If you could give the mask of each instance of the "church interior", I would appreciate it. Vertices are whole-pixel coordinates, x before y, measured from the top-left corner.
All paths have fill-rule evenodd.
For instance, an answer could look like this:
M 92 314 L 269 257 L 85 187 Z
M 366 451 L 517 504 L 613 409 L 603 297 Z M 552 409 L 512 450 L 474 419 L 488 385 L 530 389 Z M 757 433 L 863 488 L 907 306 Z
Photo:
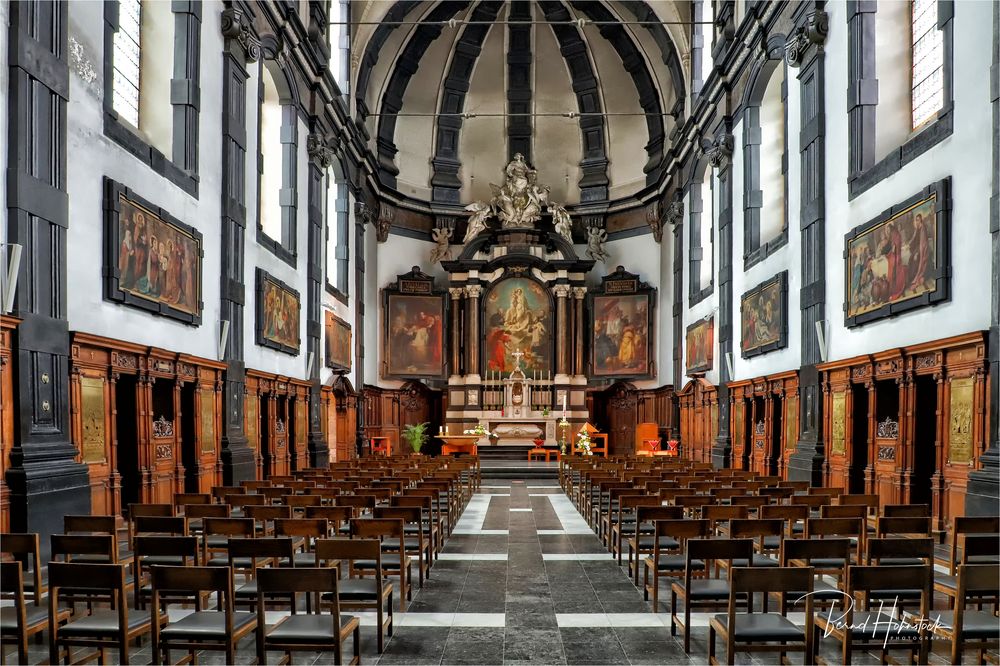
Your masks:
M 1000 2 L 961 0 L 0 0 L 0 211 L 0 635 L 6 663 L 368 663 L 395 664 L 998 663 L 1000 640 Z

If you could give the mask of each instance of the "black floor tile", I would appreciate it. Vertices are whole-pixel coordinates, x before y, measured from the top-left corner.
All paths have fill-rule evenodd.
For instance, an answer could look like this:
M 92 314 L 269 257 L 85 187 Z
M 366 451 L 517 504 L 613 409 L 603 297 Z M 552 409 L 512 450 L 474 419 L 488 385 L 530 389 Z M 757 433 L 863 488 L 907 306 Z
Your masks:
M 561 637 L 558 629 L 512 629 L 508 628 L 505 633 L 504 646 L 504 664 L 566 664 Z
M 567 664 L 621 664 L 626 663 L 625 654 L 613 629 L 606 627 L 590 627 L 586 628 L 560 628 Z
M 450 631 L 442 659 L 442 664 L 477 664 L 490 665 L 503 663 L 504 636 L 505 628 L 461 628 L 455 627 Z

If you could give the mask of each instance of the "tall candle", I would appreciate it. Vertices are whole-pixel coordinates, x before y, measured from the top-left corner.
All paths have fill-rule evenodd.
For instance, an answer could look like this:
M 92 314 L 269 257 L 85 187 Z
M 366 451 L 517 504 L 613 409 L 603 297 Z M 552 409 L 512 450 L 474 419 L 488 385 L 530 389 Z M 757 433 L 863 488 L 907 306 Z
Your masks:
M 562 404 L 563 412 L 563 416 L 565 419 L 567 407 L 567 397 L 565 393 L 564 392 L 563 399 L 563 406 Z

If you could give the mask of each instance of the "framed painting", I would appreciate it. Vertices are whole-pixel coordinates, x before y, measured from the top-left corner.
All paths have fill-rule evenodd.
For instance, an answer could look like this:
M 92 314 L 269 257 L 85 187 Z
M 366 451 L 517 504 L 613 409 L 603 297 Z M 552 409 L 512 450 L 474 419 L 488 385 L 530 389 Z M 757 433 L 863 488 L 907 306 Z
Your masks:
M 257 344 L 297 356 L 300 349 L 300 325 L 301 303 L 299 293 L 262 269 L 257 268 L 256 335 Z
M 713 367 L 714 353 L 714 317 L 710 316 L 694 323 L 687 327 L 685 345 L 686 350 L 685 359 L 685 368 L 688 375 L 707 372 Z
M 747 358 L 787 347 L 787 271 L 783 271 L 746 292 L 741 296 L 741 356 Z
M 508 277 L 495 282 L 486 294 L 483 309 L 483 320 L 484 342 L 482 367 L 488 372 L 510 373 L 518 364 L 516 352 L 524 353 L 519 357 L 521 369 L 529 376 L 536 372 L 545 373 L 552 370 L 554 336 L 553 326 L 552 300 L 547 288 L 533 279 L 526 277 Z
M 655 290 L 639 280 L 638 276 L 627 272 L 620 265 L 616 271 L 603 278 L 600 292 L 589 297 L 589 308 L 591 315 L 590 363 L 592 376 L 596 378 L 646 378 L 654 376 L 654 349 L 655 333 L 653 311 L 655 304 Z
M 944 179 L 929 186 L 917 194 L 848 233 L 845 238 L 845 326 L 852 327 L 946 300 L 949 296 L 950 255 L 949 248 L 950 218 L 950 179 Z
M 446 301 L 444 293 L 434 289 L 433 278 L 421 272 L 417 266 L 408 273 L 397 277 L 396 284 L 384 290 L 384 338 L 383 377 L 402 379 L 443 379 L 446 375 L 446 357 L 444 328 L 446 321 Z
M 326 366 L 338 372 L 350 372 L 352 359 L 351 328 L 349 324 L 336 316 L 331 312 L 325 311 L 325 330 Z
M 201 298 L 203 245 L 201 232 L 177 220 L 164 210 L 155 206 L 116 181 L 105 177 L 105 262 L 104 296 L 106 300 L 127 305 L 193 325 L 201 324 L 203 304 Z

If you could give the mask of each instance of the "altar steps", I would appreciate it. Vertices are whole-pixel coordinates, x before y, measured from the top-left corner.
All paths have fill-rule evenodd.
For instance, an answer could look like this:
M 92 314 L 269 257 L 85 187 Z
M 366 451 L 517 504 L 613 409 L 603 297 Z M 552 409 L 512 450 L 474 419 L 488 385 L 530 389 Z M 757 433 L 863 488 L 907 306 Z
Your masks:
M 526 457 L 533 445 L 499 445 L 497 446 L 481 446 L 477 449 L 480 460 L 482 478 L 487 479 L 524 479 L 537 480 L 558 478 L 558 463 L 554 461 L 548 462 L 534 460 L 529 462 Z

